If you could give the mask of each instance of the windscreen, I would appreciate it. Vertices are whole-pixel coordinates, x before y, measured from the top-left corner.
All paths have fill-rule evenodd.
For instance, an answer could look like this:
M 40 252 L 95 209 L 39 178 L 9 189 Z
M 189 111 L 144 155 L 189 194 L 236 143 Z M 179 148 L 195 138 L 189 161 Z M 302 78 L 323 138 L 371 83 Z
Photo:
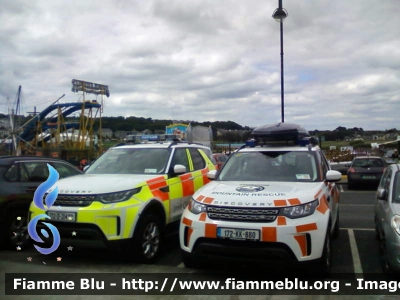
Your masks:
M 166 173 L 166 166 L 168 162 L 169 154 L 168 149 L 140 148 L 118 148 L 114 149 L 110 149 L 91 165 L 85 174 L 148 174 L 146 175 L 155 174 L 159 174 Z
M 319 178 L 317 165 L 314 154 L 307 152 L 283 151 L 262 151 L 258 152 L 239 152 L 232 154 L 232 156 L 226 163 L 218 177 L 218 180 L 225 181 L 259 181 L 306 182 L 315 181 Z

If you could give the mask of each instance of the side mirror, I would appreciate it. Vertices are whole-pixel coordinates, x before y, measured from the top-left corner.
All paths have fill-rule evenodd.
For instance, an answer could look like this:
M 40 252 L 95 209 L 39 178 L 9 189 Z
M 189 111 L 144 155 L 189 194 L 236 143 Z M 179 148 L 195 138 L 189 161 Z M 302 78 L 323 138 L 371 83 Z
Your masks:
M 208 179 L 213 180 L 215 179 L 218 172 L 217 170 L 212 170 L 208 172 L 207 175 Z
M 341 180 L 342 179 L 342 175 L 339 171 L 333 170 L 328 170 L 326 174 L 326 181 L 329 182 L 336 182 Z
M 91 165 L 86 165 L 83 169 L 84 174 L 86 171 L 90 166 Z
M 383 189 L 378 189 L 376 193 L 376 197 L 380 200 L 387 200 L 387 198 L 386 191 Z
M 174 166 L 174 173 L 177 174 L 183 174 L 187 172 L 187 170 L 185 166 L 184 165 L 180 165 L 178 164 Z

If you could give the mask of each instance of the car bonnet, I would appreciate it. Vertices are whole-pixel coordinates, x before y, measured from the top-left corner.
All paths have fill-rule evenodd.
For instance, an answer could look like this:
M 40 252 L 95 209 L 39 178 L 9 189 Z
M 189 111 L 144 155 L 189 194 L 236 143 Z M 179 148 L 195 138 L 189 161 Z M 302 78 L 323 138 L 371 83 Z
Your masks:
M 163 175 L 138 175 L 120 174 L 111 176 L 108 174 L 86 174 L 84 175 L 79 175 L 66 178 L 59 180 L 56 185 L 55 185 L 46 192 L 51 192 L 56 187 L 58 187 L 58 194 L 96 194 L 118 192 L 133 189 L 140 186 L 146 185 L 146 181 L 159 177 L 161 182 L 165 179 Z
M 288 206 L 301 204 L 311 202 L 320 196 L 322 188 L 325 186 L 322 182 L 301 183 L 287 182 L 256 182 L 219 182 L 215 181 L 208 184 L 200 190 L 194 195 L 194 199 L 212 205 L 237 206 L 260 207 Z

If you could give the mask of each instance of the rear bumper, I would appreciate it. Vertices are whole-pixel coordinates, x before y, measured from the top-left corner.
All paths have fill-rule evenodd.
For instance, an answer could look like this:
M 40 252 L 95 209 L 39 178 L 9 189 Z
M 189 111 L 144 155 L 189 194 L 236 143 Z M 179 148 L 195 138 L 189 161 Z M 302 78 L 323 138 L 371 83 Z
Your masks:
M 355 184 L 373 184 L 377 185 L 380 182 L 382 175 L 372 175 L 376 178 L 372 178 L 368 179 L 369 178 L 363 178 L 362 175 L 353 175 L 349 174 L 348 173 L 347 178 L 348 183 Z

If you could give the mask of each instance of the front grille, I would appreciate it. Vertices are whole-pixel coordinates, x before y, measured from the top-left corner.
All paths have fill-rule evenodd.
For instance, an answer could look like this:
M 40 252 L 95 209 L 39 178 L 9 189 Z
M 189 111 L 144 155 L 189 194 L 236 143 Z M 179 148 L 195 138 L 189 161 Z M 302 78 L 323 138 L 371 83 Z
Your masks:
M 251 222 L 274 222 L 279 213 L 279 208 L 248 208 L 228 207 L 212 206 L 208 206 L 207 209 L 208 218 L 216 220 L 236 221 L 240 222 L 242 221 Z
M 90 206 L 96 197 L 92 195 L 58 195 L 56 200 L 53 206 L 76 206 L 83 207 Z M 45 203 L 45 198 L 47 195 L 46 193 L 42 201 Z

